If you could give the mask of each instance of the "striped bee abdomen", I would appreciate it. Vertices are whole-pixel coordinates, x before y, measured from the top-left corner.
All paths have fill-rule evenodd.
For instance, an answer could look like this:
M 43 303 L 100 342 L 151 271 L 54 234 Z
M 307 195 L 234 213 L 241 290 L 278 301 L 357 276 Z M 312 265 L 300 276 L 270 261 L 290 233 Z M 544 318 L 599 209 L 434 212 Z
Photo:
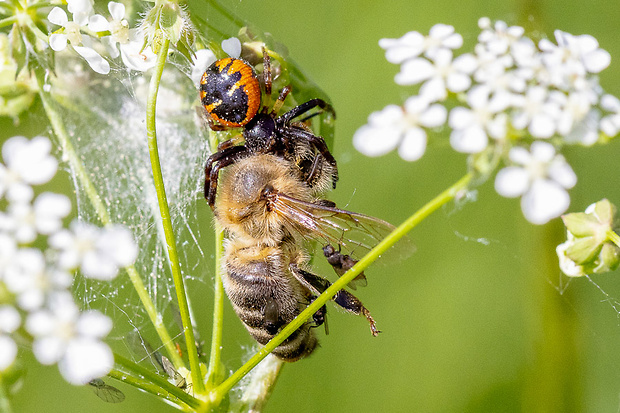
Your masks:
M 263 346 L 308 305 L 309 297 L 290 272 L 287 261 L 280 248 L 253 246 L 240 248 L 233 239 L 226 247 L 226 257 L 223 278 L 223 285 L 236 313 L 254 339 Z M 306 322 L 274 350 L 273 354 L 284 361 L 293 362 L 310 354 L 318 344 L 310 323 Z

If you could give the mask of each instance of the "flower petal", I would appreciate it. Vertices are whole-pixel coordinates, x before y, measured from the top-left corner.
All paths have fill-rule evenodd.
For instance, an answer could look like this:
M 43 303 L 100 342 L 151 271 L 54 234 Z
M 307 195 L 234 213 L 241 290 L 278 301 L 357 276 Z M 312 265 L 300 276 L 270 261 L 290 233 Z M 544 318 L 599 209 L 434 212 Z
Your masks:
M 110 73 L 110 66 L 107 60 L 100 55 L 93 49 L 87 47 L 79 46 L 73 46 L 77 53 L 81 55 L 88 63 L 92 69 L 96 72 L 104 75 Z
M 529 175 L 525 169 L 513 166 L 510 166 L 503 169 L 498 172 L 495 181 L 495 188 L 499 195 L 509 198 L 514 198 L 523 195 L 529 186 Z
M 407 61 L 401 65 L 401 70 L 395 77 L 395 83 L 402 85 L 411 85 L 419 83 L 431 77 L 434 72 L 434 67 L 428 60 L 421 58 Z
M 355 132 L 353 139 L 353 145 L 359 152 L 367 156 L 375 157 L 384 155 L 396 148 L 402 133 L 400 129 L 385 127 L 366 125 L 364 125 Z
M 112 18 L 118 21 L 122 20 L 125 16 L 125 5 L 121 3 L 110 1 L 108 4 L 108 9 Z
M 68 18 L 66 13 L 62 8 L 58 7 L 54 7 L 50 12 L 48 15 L 48 20 L 50 23 L 64 27 L 68 22 Z
M 143 72 L 148 70 L 155 66 L 157 57 L 153 52 L 150 47 L 146 47 L 143 51 L 142 48 L 145 39 L 139 35 L 135 30 L 130 30 L 130 35 L 131 41 L 120 46 L 122 60 L 126 67 L 132 70 L 141 71 Z
M 241 53 L 241 43 L 239 39 L 235 37 L 230 38 L 222 41 L 221 44 L 222 48 L 229 56 L 234 57 L 239 57 Z
M 51 49 L 55 51 L 61 51 L 65 49 L 67 45 L 68 41 L 67 42 L 67 37 L 68 36 L 63 33 L 54 33 L 50 35 L 49 40 L 49 44 Z
M 109 373 L 113 366 L 114 361 L 112 352 L 108 346 L 104 343 L 99 341 L 88 339 L 77 339 L 70 342 L 66 350 L 66 354 L 59 363 L 59 369 L 64 378 L 71 384 L 79 385 L 83 385 L 96 378 L 101 377 Z
M 400 145 L 399 146 L 398 152 L 401 158 L 407 161 L 416 161 L 421 158 L 425 151 L 427 142 L 427 136 L 423 129 L 419 128 L 412 128 L 406 132 Z
M 556 183 L 550 180 L 538 179 L 532 183 L 531 189 L 521 198 L 521 205 L 525 218 L 532 223 L 537 224 L 544 224 L 554 218 L 559 217 L 562 213 L 566 211 L 570 203 L 570 198 L 567 192 Z
M 87 337 L 92 337 L 103 338 L 110 332 L 113 326 L 111 319 L 102 313 L 96 310 L 90 310 L 82 313 L 76 324 L 76 331 L 81 335 Z
M 450 136 L 450 144 L 456 151 L 466 153 L 478 153 L 485 149 L 488 143 L 488 137 L 482 128 L 477 125 L 461 130 L 453 130 Z
M 110 30 L 110 24 L 104 16 L 97 14 L 89 17 L 88 29 L 97 32 L 101 32 L 105 31 Z

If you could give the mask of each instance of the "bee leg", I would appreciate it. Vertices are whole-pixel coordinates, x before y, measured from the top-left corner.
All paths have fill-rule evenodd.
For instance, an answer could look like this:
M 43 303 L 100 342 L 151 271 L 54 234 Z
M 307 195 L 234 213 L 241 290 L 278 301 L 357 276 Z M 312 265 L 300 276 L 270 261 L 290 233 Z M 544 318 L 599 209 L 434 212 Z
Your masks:
M 337 252 L 333 245 L 328 244 L 323 247 L 323 253 L 329 263 L 339 277 L 341 276 L 358 262 L 349 256 L 340 252 L 340 245 Z M 362 271 L 358 276 L 356 276 L 348 286 L 355 290 L 357 285 L 366 286 L 367 282 L 366 277 Z
M 278 321 L 279 319 L 279 314 L 277 301 L 272 298 L 267 301 L 264 310 L 264 326 L 270 335 L 274 335 L 278 332 L 280 325 Z
M 318 327 L 322 325 L 324 325 L 325 330 L 325 334 L 328 335 L 329 333 L 328 325 L 327 320 L 327 309 L 326 305 L 323 305 L 317 312 L 313 314 L 314 327 Z M 313 296 L 311 301 L 313 301 L 318 297 L 314 296 Z
M 215 200 L 219 170 L 249 155 L 250 153 L 245 146 L 230 146 L 211 155 L 208 159 L 205 166 L 205 178 L 204 195 L 210 207 L 213 208 Z
M 341 290 L 331 299 L 337 304 L 344 309 L 356 315 L 363 315 L 369 323 L 372 335 L 376 337 L 380 331 L 377 329 L 376 324 L 369 311 L 357 297 L 345 290 Z M 310 289 L 318 295 L 331 286 L 331 283 L 323 278 L 299 268 L 296 264 L 292 263 L 289 266 L 293 275 L 304 286 Z

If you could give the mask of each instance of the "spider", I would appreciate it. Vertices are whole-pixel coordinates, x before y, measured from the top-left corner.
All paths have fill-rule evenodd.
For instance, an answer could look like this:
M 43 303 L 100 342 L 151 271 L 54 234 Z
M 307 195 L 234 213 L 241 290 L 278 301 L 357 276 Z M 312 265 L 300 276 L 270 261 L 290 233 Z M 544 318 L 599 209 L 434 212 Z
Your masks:
M 239 138 L 233 138 L 220 144 L 217 152 L 211 155 L 206 162 L 204 195 L 210 207 L 214 208 L 219 170 L 251 155 L 268 153 L 294 161 L 299 168 L 301 177 L 311 188 L 325 189 L 330 183 L 334 188 L 338 179 L 337 164 L 322 137 L 315 135 L 303 122 L 320 113 L 326 111 L 335 116 L 334 108 L 322 99 L 312 99 L 278 116 L 278 112 L 292 88 L 289 84 L 281 90 L 277 100 L 270 110 L 266 105 L 259 111 L 262 95 L 259 80 L 253 67 L 243 59 L 229 57 L 216 61 L 206 70 L 201 79 L 200 92 L 201 102 L 205 109 L 209 127 L 213 130 L 222 130 L 233 127 L 243 127 L 242 137 L 245 144 L 237 145 Z M 272 83 L 270 57 L 263 46 L 263 60 L 264 64 L 263 79 L 266 98 L 270 102 Z M 316 107 L 320 110 L 301 119 L 297 119 Z

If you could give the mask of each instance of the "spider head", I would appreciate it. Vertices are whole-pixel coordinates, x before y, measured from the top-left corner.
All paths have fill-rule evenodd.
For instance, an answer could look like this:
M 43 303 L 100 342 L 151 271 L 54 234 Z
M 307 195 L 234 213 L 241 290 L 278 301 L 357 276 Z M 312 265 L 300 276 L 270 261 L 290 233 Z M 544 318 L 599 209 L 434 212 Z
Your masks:
M 271 151 L 273 146 L 276 141 L 277 129 L 275 120 L 271 115 L 263 113 L 259 113 L 245 126 L 244 135 L 246 148 L 251 152 L 256 153 L 266 153 Z

